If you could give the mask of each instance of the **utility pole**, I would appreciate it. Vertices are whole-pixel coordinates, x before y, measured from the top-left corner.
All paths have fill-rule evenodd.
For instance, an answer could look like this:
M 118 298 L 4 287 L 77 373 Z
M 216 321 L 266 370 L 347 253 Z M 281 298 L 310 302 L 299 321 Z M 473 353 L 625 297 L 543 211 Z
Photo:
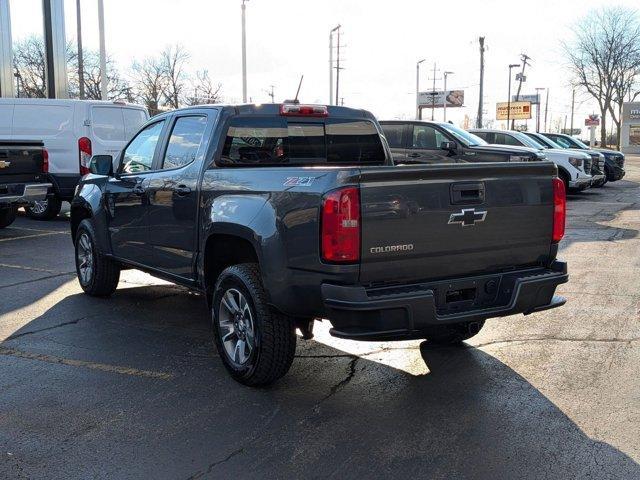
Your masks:
M 571 117 L 570 128 L 571 130 L 570 135 L 573 135 L 574 121 L 574 115 L 575 95 L 575 89 L 572 89 L 572 94 L 571 113 Z
M 12 37 L 11 28 L 10 0 L 0 0 L 0 97 L 14 97 L 14 77 L 17 81 L 16 85 L 18 90 L 17 95 L 19 98 L 19 89 L 20 81 L 19 72 L 14 72 L 13 67 Z
M 424 59 L 420 59 L 416 64 L 416 120 L 420 120 L 421 118 L 421 112 L 419 102 L 419 83 L 420 75 L 419 77 L 420 69 L 420 64 L 424 62 L 426 60 Z
M 453 74 L 455 73 L 450 71 L 446 71 L 443 73 L 444 79 L 444 83 L 443 87 L 444 91 L 443 100 L 443 121 L 446 122 L 446 118 L 447 96 L 447 79 L 448 75 Z
M 339 24 L 331 30 L 329 36 L 329 75 L 330 73 L 329 80 L 329 105 L 333 105 L 333 36 L 334 32 L 340 28 L 340 24 Z
M 531 58 L 527 55 L 523 53 L 521 55 L 522 69 L 519 80 L 518 87 L 516 95 L 516 101 L 519 101 L 519 98 L 522 84 L 526 77 L 524 75 L 526 66 L 529 64 L 528 62 Z M 514 127 L 514 124 L 515 120 L 511 120 L 511 128 L 513 131 Z
M 100 56 L 101 92 L 101 100 L 107 100 L 108 92 L 108 84 L 106 64 L 105 30 L 104 27 L 104 11 L 103 0 L 98 0 L 98 15 L 100 47 Z
M 545 107 L 544 122 L 545 132 L 547 132 L 547 120 L 548 108 L 549 92 L 549 88 L 547 88 L 546 93 Z
M 439 71 L 436 67 L 436 63 L 434 61 L 433 74 L 433 78 L 432 76 L 433 84 L 431 94 L 432 99 L 431 114 L 431 121 L 434 121 L 435 103 L 435 98 L 436 92 L 435 88 L 436 80 L 441 80 L 438 78 L 436 78 L 436 72 Z
M 510 117 L 511 95 L 511 85 L 512 73 L 512 69 L 521 65 L 517 64 L 510 64 L 509 67 L 509 71 L 508 92 L 507 113 L 507 129 L 509 129 Z
M 245 18 L 246 4 L 245 6 L 247 0 L 242 0 L 241 9 L 242 40 L 242 83 L 243 99 L 243 103 L 247 103 L 247 82 L 246 59 L 246 23 Z
M 483 94 L 484 72 L 484 54 L 485 50 L 484 43 L 485 37 L 479 37 L 480 51 L 480 73 L 479 96 L 479 102 L 477 120 L 476 124 L 476 128 L 482 128 L 483 104 Z
M 335 105 L 339 105 L 339 89 L 340 69 L 341 71 L 340 62 L 341 58 L 340 57 L 340 46 L 341 48 L 340 39 L 341 29 L 338 25 L 337 31 L 337 35 L 336 68 L 336 84 L 335 101 Z
M 265 90 L 267 93 L 271 98 L 271 103 L 275 103 L 274 97 L 275 99 L 274 89 L 274 85 L 270 85 L 270 90 Z
M 83 59 L 82 34 L 81 23 L 81 9 L 80 0 L 76 0 L 77 33 L 78 64 L 79 92 L 79 98 L 82 100 L 85 96 L 84 74 Z
M 536 92 L 537 103 L 536 108 L 536 132 L 539 132 L 540 128 L 540 117 L 541 103 L 540 94 L 539 92 L 545 89 L 541 87 L 537 87 L 535 88 Z

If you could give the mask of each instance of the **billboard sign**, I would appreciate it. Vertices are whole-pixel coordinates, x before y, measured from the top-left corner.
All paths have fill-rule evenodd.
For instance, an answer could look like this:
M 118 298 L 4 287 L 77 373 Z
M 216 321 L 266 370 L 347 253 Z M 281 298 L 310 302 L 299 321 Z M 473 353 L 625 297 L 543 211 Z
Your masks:
M 502 120 L 512 119 L 515 120 L 522 120 L 531 119 L 531 102 L 520 101 L 518 102 L 511 102 L 510 104 L 507 102 L 500 102 L 496 104 L 496 120 Z M 507 113 L 510 106 L 510 113 Z
M 446 98 L 447 107 L 462 107 L 464 103 L 464 90 L 448 90 L 446 91 L 436 91 L 418 92 L 418 104 L 422 107 L 443 107 Z
M 538 104 L 540 103 L 539 98 L 539 94 L 521 94 L 517 100 L 516 95 L 512 95 L 512 102 L 518 101 L 522 101 L 529 102 L 533 105 Z

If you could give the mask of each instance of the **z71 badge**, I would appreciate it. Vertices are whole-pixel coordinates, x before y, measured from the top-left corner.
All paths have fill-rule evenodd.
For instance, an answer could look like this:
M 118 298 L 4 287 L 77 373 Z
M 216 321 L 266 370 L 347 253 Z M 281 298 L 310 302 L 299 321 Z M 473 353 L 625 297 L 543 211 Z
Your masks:
M 316 177 L 287 177 L 283 185 L 286 186 L 311 186 L 315 178 Z

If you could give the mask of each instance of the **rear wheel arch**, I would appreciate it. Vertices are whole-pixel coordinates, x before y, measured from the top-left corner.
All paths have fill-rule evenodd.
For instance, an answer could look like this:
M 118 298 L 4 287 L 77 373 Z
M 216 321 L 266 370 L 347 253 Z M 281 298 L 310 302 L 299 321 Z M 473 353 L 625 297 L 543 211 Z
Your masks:
M 211 302 L 212 297 L 216 282 L 220 274 L 227 268 L 233 265 L 247 263 L 260 264 L 258 252 L 254 244 L 243 235 L 239 234 L 223 233 L 213 233 L 207 237 L 203 253 L 203 280 L 208 302 Z
M 570 174 L 565 168 L 558 166 L 558 176 L 564 183 L 565 184 L 565 188 L 568 188 L 570 180 L 571 180 L 571 176 Z

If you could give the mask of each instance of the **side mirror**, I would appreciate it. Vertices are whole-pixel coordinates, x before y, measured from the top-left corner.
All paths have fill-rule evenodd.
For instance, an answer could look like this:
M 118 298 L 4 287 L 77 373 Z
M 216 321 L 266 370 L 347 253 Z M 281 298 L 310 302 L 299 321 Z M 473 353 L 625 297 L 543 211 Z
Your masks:
M 441 149 L 444 150 L 450 151 L 454 151 L 457 149 L 457 145 L 456 142 L 448 141 L 443 141 L 440 146 Z
M 91 173 L 99 175 L 113 176 L 113 159 L 111 155 L 96 155 L 91 158 L 89 169 Z

